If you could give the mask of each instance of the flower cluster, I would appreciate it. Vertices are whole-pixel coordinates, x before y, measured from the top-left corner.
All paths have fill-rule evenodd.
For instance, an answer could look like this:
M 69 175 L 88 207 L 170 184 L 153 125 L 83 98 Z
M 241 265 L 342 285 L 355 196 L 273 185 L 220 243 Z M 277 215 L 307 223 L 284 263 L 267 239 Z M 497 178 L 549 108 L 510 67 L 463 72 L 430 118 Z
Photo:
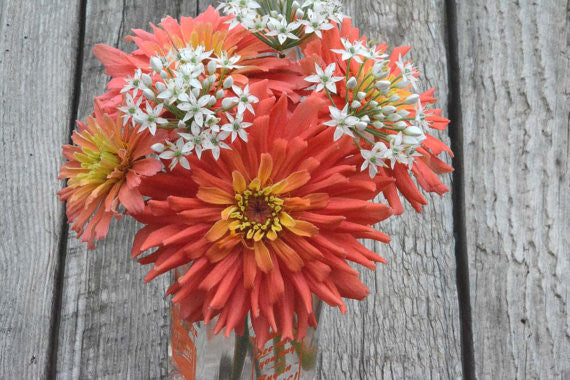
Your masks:
M 247 142 L 247 134 L 245 130 L 249 125 L 243 122 L 244 114 L 254 112 L 252 104 L 258 102 L 258 98 L 249 93 L 249 86 L 241 87 L 235 84 L 230 72 L 242 67 L 236 64 L 241 60 L 239 55 L 228 56 L 225 51 L 213 56 L 213 51 L 206 51 L 204 45 L 197 45 L 170 51 L 167 56 L 154 56 L 150 58 L 151 74 L 137 70 L 133 76 L 126 79 L 126 83 L 121 92 L 126 93 L 125 106 L 118 108 L 122 111 L 123 124 L 130 123 L 141 132 L 148 129 L 153 136 L 158 128 L 166 129 L 174 132 L 179 136 L 174 142 L 171 136 L 164 142 L 159 142 L 153 145 L 153 149 L 164 159 L 169 159 L 171 171 L 179 162 L 185 169 L 190 169 L 187 156 L 194 153 L 200 158 L 204 150 L 211 150 L 213 155 L 217 160 L 221 149 L 230 147 L 224 142 L 230 136 L 233 143 L 237 135 Z
M 73 229 L 91 247 L 107 233 L 111 219 L 126 213 L 145 225 L 136 235 L 131 253 L 143 264 L 153 264 L 146 281 L 176 268 L 180 274 L 169 290 L 185 321 L 216 321 L 215 332 L 243 332 L 245 318 L 250 318 L 261 346 L 272 331 L 286 339 L 302 339 L 309 326 L 316 326 L 312 295 L 345 312 L 344 298 L 363 299 L 369 292 L 350 262 L 372 269 L 384 259 L 366 248 L 358 239 L 371 239 L 388 244 L 390 238 L 372 227 L 377 223 L 402 211 L 401 194 L 419 211 L 426 201 L 417 187 L 441 194 L 448 190 L 435 175 L 453 170 L 437 156 L 450 148 L 429 134 L 428 129 L 445 129 L 449 121 L 429 105 L 435 102 L 433 91 L 417 92 L 418 72 L 404 57 L 409 48 L 396 48 L 388 55 L 386 46 L 370 44 L 346 19 L 340 21 L 338 1 L 236 0 L 223 2 L 222 7 L 231 16 L 222 17 L 212 7 L 196 18 L 165 19 L 149 33 L 138 29 L 128 38 L 139 47 L 130 54 L 102 44 L 93 49 L 111 77 L 106 93 L 95 99 L 94 113 L 73 134 L 73 144 L 62 148 L 66 161 L 60 175 L 68 184 L 59 194 L 67 203 L 67 214 Z M 299 45 L 303 60 L 275 53 Z M 371 202 L 381 192 L 389 204 Z
M 350 26 L 350 20 L 345 21 L 340 31 L 336 28 L 326 32 L 323 39 L 308 44 L 303 51 L 307 57 L 304 61 L 305 70 L 309 75 L 304 79 L 310 86 L 306 88 L 320 94 L 329 100 L 329 119 L 324 124 L 335 129 L 334 140 L 347 136 L 353 140 L 363 159 L 361 170 L 367 170 L 371 177 L 389 174 L 384 169 L 402 171 L 405 167 L 421 178 L 420 170 L 427 172 L 423 162 L 436 166 L 435 170 L 439 173 L 452 170 L 449 166 L 436 158 L 442 144 L 426 133 L 429 128 L 444 129 L 450 121 L 440 116 L 441 110 L 428 108 L 436 100 L 431 97 L 433 90 L 422 93 L 418 91 L 418 72 L 411 61 L 403 58 L 410 47 L 397 47 L 388 56 L 386 44 L 377 45 L 367 41 L 365 37 L 358 37 L 358 31 Z M 428 185 L 425 180 L 420 179 L 420 184 L 430 191 L 444 192 L 448 189 L 442 183 Z M 426 202 L 422 197 L 407 197 L 417 209 Z M 401 212 L 401 204 L 391 196 L 387 196 L 396 209 Z M 436 154 L 428 152 L 432 147 Z M 411 188 L 413 184 L 406 184 Z
M 314 34 L 322 38 L 322 31 L 333 29 L 335 23 L 339 23 L 344 17 L 341 12 L 342 6 L 341 2 L 337 0 L 306 0 L 301 2 L 293 0 L 232 0 L 221 2 L 219 7 L 224 13 L 234 15 L 234 17 L 230 22 L 232 26 L 241 25 L 253 33 L 262 41 L 279 52 L 298 46 Z

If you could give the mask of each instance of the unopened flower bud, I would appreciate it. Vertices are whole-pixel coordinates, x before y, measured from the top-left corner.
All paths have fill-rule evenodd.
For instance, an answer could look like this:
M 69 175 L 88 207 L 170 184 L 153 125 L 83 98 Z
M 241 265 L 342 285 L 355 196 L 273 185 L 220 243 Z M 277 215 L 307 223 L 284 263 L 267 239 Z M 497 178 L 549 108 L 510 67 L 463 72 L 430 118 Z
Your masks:
M 392 83 L 388 80 L 381 80 L 376 82 L 375 87 L 380 90 L 383 89 L 388 88 L 391 84 Z
M 151 57 L 150 61 L 150 65 L 153 70 L 158 73 L 163 69 L 163 65 L 161 61 L 158 57 Z
M 222 101 L 222 106 L 225 108 L 229 108 L 234 104 L 233 100 L 230 99 L 232 98 L 224 98 Z
M 356 127 L 360 130 L 365 130 L 368 125 L 369 124 L 363 121 L 360 121 L 356 123 Z
M 305 12 L 301 9 L 300 8 L 295 11 L 295 17 L 298 19 L 303 19 L 305 15 Z
M 193 95 L 197 98 L 199 97 L 200 93 L 200 89 L 196 88 L 193 88 L 191 91 Z
M 355 109 L 359 109 L 362 105 L 359 101 L 355 100 L 351 103 L 351 108 Z
M 402 118 L 399 114 L 395 113 L 391 113 L 387 118 L 388 121 L 392 121 L 393 122 L 401 120 Z
M 144 89 L 143 94 L 146 98 L 150 100 L 154 100 L 155 98 L 154 92 L 152 90 L 148 89 Z
M 357 97 L 357 98 L 360 102 L 362 100 L 366 97 L 366 93 L 364 92 L 358 92 Z
M 401 89 L 408 87 L 410 84 L 410 82 L 406 80 L 400 80 L 399 82 L 395 84 L 395 87 Z
M 216 92 L 216 98 L 219 99 L 223 98 L 225 93 L 223 89 L 221 89 Z
M 410 112 L 404 109 L 402 109 L 397 112 L 397 113 L 403 117 L 404 118 L 406 118 L 410 113 Z
M 396 111 L 396 107 L 392 106 L 384 106 L 386 107 L 382 107 L 382 112 L 385 114 L 390 114 L 395 112 Z
M 160 76 L 163 80 L 167 80 L 169 77 L 168 73 L 164 70 L 160 71 Z
M 145 85 L 149 87 L 152 86 L 152 79 L 150 75 L 145 73 L 145 74 L 142 75 L 142 81 Z
M 419 99 L 419 95 L 417 94 L 413 94 L 409 96 L 404 100 L 404 104 L 408 104 L 409 105 L 417 103 L 417 102 Z
M 291 6 L 294 11 L 300 8 L 300 4 L 297 1 L 293 1 L 292 5 Z
M 399 121 L 393 124 L 392 123 L 392 127 L 397 130 L 403 130 L 407 128 L 408 126 L 409 125 L 405 122 L 403 121 Z
M 381 80 L 387 77 L 389 73 L 389 71 L 382 71 L 384 72 L 379 72 L 376 76 L 377 79 L 381 79 Z
M 164 144 L 160 143 L 155 143 L 157 144 L 153 144 L 151 147 L 152 150 L 159 153 L 163 152 L 166 148 Z
M 384 123 L 383 123 L 379 121 L 375 121 L 371 123 L 371 125 L 378 129 L 380 129 L 384 127 Z
M 166 90 L 167 87 L 166 86 L 163 82 L 157 82 L 155 85 L 156 88 L 158 92 L 162 92 Z
M 402 140 L 404 144 L 411 145 L 418 145 L 419 143 L 416 137 L 411 136 L 407 135 L 404 135 Z
M 217 65 L 215 61 L 209 61 L 207 65 L 207 69 L 210 74 L 213 74 L 217 69 Z
M 374 108 L 376 108 L 378 106 L 378 102 L 373 100 L 374 101 L 369 102 L 370 106 Z
M 394 103 L 400 100 L 401 99 L 399 95 L 395 94 L 391 96 L 388 100 L 390 102 Z
M 367 115 L 363 115 L 365 116 L 361 117 L 361 121 L 363 121 L 367 123 L 371 122 L 370 121 L 370 117 Z
M 411 127 L 407 127 L 403 132 L 405 134 L 411 136 L 418 137 L 423 135 L 423 133 L 421 129 L 415 126 L 409 126 Z
M 210 98 L 207 104 L 209 107 L 213 105 L 217 102 L 217 99 L 215 97 L 211 96 L 210 97 Z
M 347 84 L 346 84 L 349 89 L 353 89 L 356 88 L 357 84 L 357 81 L 355 77 L 351 77 L 347 82 Z
M 232 76 L 228 77 L 224 80 L 223 85 L 224 88 L 227 89 L 232 87 L 234 83 Z

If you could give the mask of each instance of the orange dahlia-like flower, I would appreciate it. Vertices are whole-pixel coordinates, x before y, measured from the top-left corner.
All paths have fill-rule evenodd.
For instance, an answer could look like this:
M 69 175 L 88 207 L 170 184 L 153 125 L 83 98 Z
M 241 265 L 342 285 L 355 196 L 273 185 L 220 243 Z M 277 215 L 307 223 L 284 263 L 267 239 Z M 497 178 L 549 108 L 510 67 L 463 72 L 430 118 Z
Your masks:
M 121 92 L 128 78 L 133 77 L 138 68 L 144 73 L 152 73 L 150 62 L 151 57 L 165 57 L 185 47 L 197 48 L 201 46 L 219 56 L 223 53 L 229 60 L 234 56 L 239 56 L 239 60 L 233 64 L 241 67 L 231 70 L 230 74 L 235 82 L 243 86 L 250 82 L 268 80 L 268 88 L 277 94 L 285 93 L 298 101 L 299 97 L 294 91 L 304 85 L 298 64 L 271 54 L 273 50 L 259 40 L 250 32 L 239 26 L 229 29 L 228 21 L 233 16 L 221 16 L 213 7 L 209 7 L 206 11 L 195 18 L 181 17 L 180 22 L 170 17 L 163 18 L 158 26 L 151 24 L 153 33 L 138 29 L 132 29 L 134 36 L 127 36 L 127 41 L 135 42 L 139 49 L 130 54 L 110 46 L 99 44 L 94 47 L 93 52 L 106 68 L 106 74 L 112 77 L 107 86 L 109 91 L 98 98 L 107 113 L 114 114 L 123 101 Z
M 377 128 L 371 127 L 362 132 L 364 146 L 370 148 L 377 138 L 384 139 L 390 149 L 390 138 L 403 131 L 405 136 L 406 125 L 394 126 L 399 122 L 412 126 L 416 118 L 421 129 L 428 128 L 445 130 L 450 121 L 441 116 L 441 109 L 429 109 L 425 107 L 436 102 L 433 88 L 419 95 L 413 94 L 413 85 L 419 74 L 413 67 L 410 73 L 403 73 L 406 62 L 402 58 L 410 50 L 409 46 L 395 47 L 385 61 L 387 67 L 381 67 L 370 56 L 381 56 L 388 50 L 385 43 L 376 46 L 368 44 L 366 36 L 360 34 L 358 29 L 352 27 L 350 18 L 345 18 L 340 29 L 334 28 L 323 32 L 323 39 L 313 39 L 303 47 L 303 52 L 307 58 L 303 60 L 302 65 L 306 74 L 314 73 L 315 65 L 323 67 L 334 67 L 335 71 L 330 76 L 338 87 L 337 92 L 328 94 L 340 110 L 347 104 L 352 106 L 354 100 L 359 99 L 354 109 L 354 114 L 361 115 L 371 112 L 370 99 L 377 103 L 378 109 L 392 108 L 387 118 L 392 124 Z M 409 163 L 401 162 L 378 166 L 378 175 L 395 179 L 384 188 L 383 193 L 396 214 L 402 214 L 403 208 L 398 193 L 402 194 L 419 213 L 427 201 L 411 178 L 409 166 L 419 186 L 426 191 L 441 195 L 449 190 L 436 175 L 450 172 L 454 169 L 439 158 L 440 153 L 444 151 L 453 156 L 451 149 L 437 138 L 421 131 L 422 141 L 413 148 L 413 157 L 409 157 Z M 358 50 L 354 46 L 362 47 L 358 57 L 347 59 L 352 49 Z M 386 84 L 387 92 L 381 93 L 374 84 Z M 375 71 L 385 71 L 382 83 L 375 82 L 380 76 Z M 406 75 L 408 84 L 398 85 Z M 349 86 L 344 78 L 352 78 L 352 82 Z M 414 126 L 414 133 L 421 132 Z M 394 120 L 389 118 L 396 114 Z
M 139 262 L 155 264 L 145 279 L 148 281 L 165 272 L 192 263 L 189 268 L 169 290 L 174 302 L 180 304 L 182 317 L 189 321 L 209 321 L 218 316 L 215 332 L 220 332 L 224 327 L 226 336 L 234 329 L 239 333 L 243 332 L 245 318 L 249 312 L 259 345 L 265 343 L 271 328 L 285 339 L 303 339 L 308 325 L 317 326 L 313 308 L 312 293 L 343 312 L 347 310 L 342 298 L 362 299 L 370 292 L 359 279 L 359 273 L 346 263 L 350 261 L 375 269 L 375 262 L 384 262 L 383 258 L 363 246 L 357 239 L 364 238 L 389 243 L 388 236 L 374 229 L 372 225 L 390 216 L 393 212 L 387 205 L 368 202 L 393 180 L 380 178 L 372 179 L 357 169 L 359 157 L 353 155 L 353 145 L 351 140 L 332 141 L 332 131 L 317 118 L 325 103 L 318 96 L 311 96 L 297 106 L 292 114 L 288 110 L 288 99 L 284 96 L 276 102 L 274 98 L 265 98 L 258 103 L 248 142 L 236 141 L 230 150 L 223 150 L 219 160 L 213 159 L 211 154 L 203 155 L 201 161 L 192 155 L 189 159 L 191 171 L 178 168 L 168 173 L 160 173 L 143 181 L 141 192 L 151 198 L 144 211 L 133 216 L 147 225 L 137 233 L 133 248 L 133 257 L 149 249 L 157 249 Z M 252 86 L 252 92 L 261 97 L 265 92 L 265 83 Z
M 153 175 L 162 169 L 160 161 L 145 157 L 151 153 L 152 136 L 147 132 L 137 133 L 134 129 L 122 126 L 122 121 L 102 113 L 99 107 L 95 107 L 94 115 L 88 117 L 86 123 L 78 122 L 78 129 L 71 134 L 74 145 L 63 145 L 63 155 L 68 161 L 61 167 L 59 179 L 67 179 L 67 186 L 58 192 L 62 201 L 67 201 L 66 210 L 69 223 L 84 243 L 88 242 L 89 248 L 94 248 L 94 240 L 106 237 L 112 216 L 120 216 L 118 209 L 120 203 L 130 212 L 140 212 L 144 207 L 144 201 L 138 189 L 142 177 Z

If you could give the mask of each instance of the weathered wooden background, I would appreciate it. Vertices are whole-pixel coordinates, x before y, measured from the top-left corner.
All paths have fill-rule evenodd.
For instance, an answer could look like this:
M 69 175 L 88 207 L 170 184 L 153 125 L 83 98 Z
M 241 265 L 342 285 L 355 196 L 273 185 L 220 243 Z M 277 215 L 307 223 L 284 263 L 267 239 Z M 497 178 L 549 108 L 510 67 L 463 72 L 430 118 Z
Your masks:
M 394 238 L 391 246 L 376 247 L 390 263 L 363 277 L 373 293 L 364 303 L 351 303 L 348 315 L 325 311 L 320 327 L 322 352 L 318 362 L 320 379 L 430 378 L 570 378 L 569 234 L 569 120 L 570 104 L 569 1 L 560 0 L 481 0 L 476 2 L 447 0 L 348 0 L 346 9 L 360 28 L 374 39 L 387 41 L 390 45 L 409 44 L 428 85 L 437 87 L 440 104 L 452 121 L 448 135 L 440 136 L 454 147 L 456 172 L 444 179 L 454 190 L 442 198 L 433 197 L 421 216 L 411 211 L 380 226 Z M 125 222 L 91 253 L 69 235 L 62 206 L 54 193 L 63 185 L 56 180 L 61 145 L 68 141 L 75 119 L 84 119 L 91 107 L 91 98 L 103 92 L 107 77 L 90 50 L 96 42 L 130 49 L 124 38 L 131 28 L 144 28 L 166 16 L 196 15 L 213 2 L 201 0 L 0 0 L 0 174 L 0 379 L 43 378 L 164 378 L 167 374 L 168 300 L 163 298 L 168 279 L 159 279 L 147 286 L 141 281 L 146 270 L 130 259 L 129 246 L 137 225 Z

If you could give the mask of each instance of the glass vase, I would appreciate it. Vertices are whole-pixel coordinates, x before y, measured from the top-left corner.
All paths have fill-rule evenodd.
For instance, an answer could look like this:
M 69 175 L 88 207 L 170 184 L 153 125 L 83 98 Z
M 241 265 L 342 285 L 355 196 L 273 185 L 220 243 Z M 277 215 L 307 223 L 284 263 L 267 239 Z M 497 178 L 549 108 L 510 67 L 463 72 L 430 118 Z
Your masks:
M 243 335 L 238 335 L 233 332 L 228 339 L 221 333 L 217 335 L 212 334 L 217 320 L 212 321 L 208 324 L 199 323 L 189 324 L 180 318 L 178 306 L 171 304 L 171 314 L 172 318 L 171 331 L 171 341 L 169 347 L 169 375 L 171 379 L 204 380 L 208 379 L 225 380 L 290 380 L 311 379 L 315 378 L 318 343 L 317 329 L 309 327 L 305 338 L 301 341 L 282 341 L 278 335 L 271 334 L 270 339 L 263 344 L 263 348 L 259 349 L 249 319 L 243 322 L 247 324 Z M 321 303 L 315 299 L 314 309 L 317 320 L 320 313 Z

